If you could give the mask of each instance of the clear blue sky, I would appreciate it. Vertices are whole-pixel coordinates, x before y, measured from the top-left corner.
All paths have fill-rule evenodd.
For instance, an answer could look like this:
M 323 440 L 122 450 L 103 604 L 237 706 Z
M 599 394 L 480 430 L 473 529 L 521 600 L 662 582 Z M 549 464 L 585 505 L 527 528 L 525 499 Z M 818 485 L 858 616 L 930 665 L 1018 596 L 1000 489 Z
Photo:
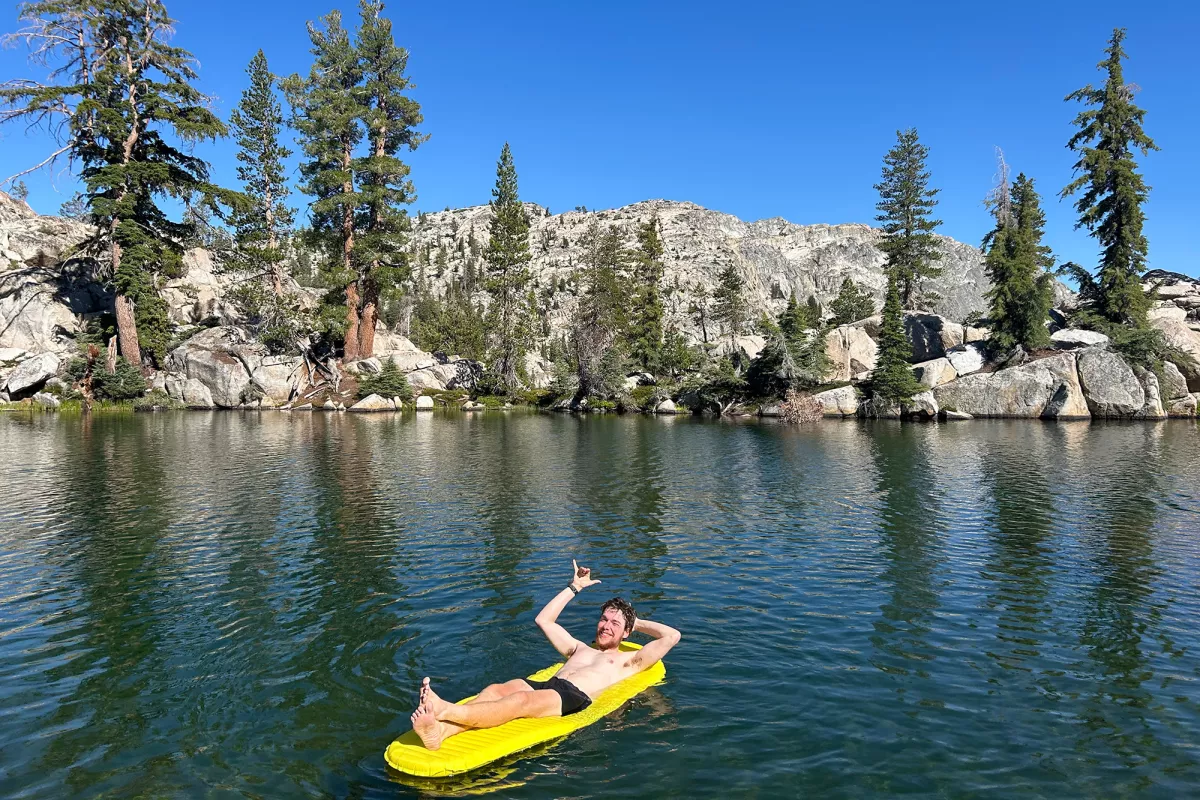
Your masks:
M 1200 275 L 1200 59 L 1200 2 L 1042 2 L 1030 3 L 577 3 L 525 2 L 391 3 L 398 42 L 411 50 L 410 70 L 431 138 L 411 159 L 421 210 L 487 202 L 501 144 L 511 141 L 524 197 L 558 212 L 579 205 L 606 209 L 650 198 L 687 200 L 749 220 L 779 216 L 798 223 L 872 222 L 881 159 L 900 127 L 915 126 L 930 149 L 933 184 L 941 189 L 942 233 L 976 245 L 989 224 L 981 202 L 995 172 L 994 147 L 1002 146 L 1012 167 L 1035 177 L 1047 208 L 1049 241 L 1059 258 L 1094 266 L 1097 248 L 1084 232 L 1073 230 L 1074 212 L 1055 195 L 1070 178 L 1072 154 L 1064 148 L 1076 108 L 1062 97 L 1086 83 L 1103 81 L 1095 66 L 1113 26 L 1129 28 L 1127 79 L 1138 83 L 1148 131 L 1163 150 L 1142 161 L 1153 194 L 1147 208 L 1151 266 Z M 167 0 L 178 22 L 175 43 L 192 50 L 200 61 L 201 85 L 226 118 L 245 84 L 244 67 L 260 46 L 278 74 L 308 70 L 306 23 L 333 8 L 327 1 Z M 0 130 L 0 163 L 4 176 L 35 160 L 45 143 L 11 127 Z M 27 179 L 34 208 L 50 214 L 71 191 L 69 179 L 40 174 Z M 221 181 L 234 182 L 233 150 L 227 142 L 201 147 Z M 29 74 L 22 50 L 0 51 L 0 78 Z M 16 28 L 12 5 L 0 28 Z M 356 5 L 341 3 L 347 18 L 356 18 Z

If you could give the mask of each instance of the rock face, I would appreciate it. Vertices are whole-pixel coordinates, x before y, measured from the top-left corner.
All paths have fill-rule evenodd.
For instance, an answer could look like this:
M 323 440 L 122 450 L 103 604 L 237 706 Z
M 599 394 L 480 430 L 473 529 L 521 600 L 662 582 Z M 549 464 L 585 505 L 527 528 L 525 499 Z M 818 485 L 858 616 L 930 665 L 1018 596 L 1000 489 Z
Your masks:
M 1188 388 L 1186 379 L 1178 368 L 1173 362 L 1164 362 L 1164 371 L 1165 381 L 1162 386 L 1162 393 L 1165 400 L 1174 400 L 1188 396 Z
M 947 351 L 964 343 L 964 329 L 962 325 L 950 321 L 940 315 L 910 312 L 905 314 L 904 321 L 906 333 L 913 344 L 913 354 L 910 360 L 914 363 L 919 363 L 945 356 Z
M 957 348 L 948 352 L 946 358 L 957 374 L 961 376 L 978 372 L 986 364 L 985 349 L 980 343 L 972 343 Z
M 15 398 L 39 387 L 48 380 L 56 375 L 60 364 L 59 358 L 52 353 L 44 353 L 24 360 L 9 373 L 3 388 L 11 397 Z
M 1123 359 L 1110 351 L 1098 348 L 1087 348 L 1077 353 L 1077 369 L 1088 407 L 1094 417 L 1103 418 L 1131 418 L 1140 413 L 1146 405 L 1146 395 L 1142 383 Z
M 959 375 L 948 358 L 942 357 L 914 365 L 913 370 L 918 382 L 930 389 L 956 379 Z
M 1152 326 L 1162 331 L 1169 344 L 1187 353 L 1200 363 L 1200 332 L 1194 330 L 1185 322 L 1173 319 L 1161 318 L 1151 321 Z M 1182 364 L 1178 366 L 1185 379 L 1189 390 L 1193 392 L 1200 391 L 1200 367 Z
M 970 414 L 976 417 L 1000 417 L 1066 419 L 1090 418 L 1090 411 L 1077 375 L 1075 354 L 1063 353 L 1018 366 L 989 373 L 968 375 L 933 389 L 933 393 L 941 408 Z
M 831 372 L 826 376 L 827 380 L 835 382 L 847 381 L 859 373 L 875 369 L 878 349 L 876 343 L 864 327 L 853 325 L 843 325 L 830 330 L 826 335 L 826 351 L 832 365 Z
M 858 413 L 860 404 L 859 394 L 853 386 L 845 386 L 814 394 L 813 398 L 822 404 L 824 416 L 830 416 L 845 417 L 854 416 Z
M 679 287 L 665 298 L 665 321 L 698 342 L 703 335 L 688 307 L 698 299 L 697 286 L 711 292 L 723 267 L 732 264 L 744 278 L 750 307 L 777 316 L 793 291 L 802 302 L 811 294 L 827 308 L 847 276 L 866 288 L 881 307 L 885 288 L 884 257 L 876 246 L 882 231 L 860 224 L 800 226 L 779 218 L 749 222 L 687 202 L 651 200 L 616 209 L 592 212 L 570 211 L 552 216 L 540 206 L 525 204 L 529 219 L 534 289 L 548 294 L 550 328 L 556 333 L 568 329 L 576 314 L 583 236 L 594 219 L 604 226 L 616 224 L 624 231 L 627 246 L 633 247 L 636 227 L 657 215 L 665 248 L 663 286 Z M 416 265 L 439 293 L 444 293 L 451 280 L 461 276 L 471 255 L 472 238 L 481 249 L 486 243 L 491 211 L 487 205 L 427 214 L 413 226 L 412 238 L 417 250 L 433 247 L 431 261 L 444 251 L 448 265 L 441 277 L 433 277 L 431 265 Z M 943 275 L 928 285 L 942 297 L 931 310 L 955 320 L 986 308 L 983 294 L 988 287 L 980 253 L 975 247 L 939 237 Z M 709 323 L 708 339 L 718 341 L 720 329 Z
M 277 402 L 287 401 L 297 394 L 302 376 L 301 360 L 297 357 L 271 356 L 261 344 L 249 340 L 240 329 L 232 327 L 218 327 L 205 330 L 183 343 L 168 355 L 168 364 L 185 382 L 167 381 L 168 394 L 190 405 L 202 403 L 202 394 L 193 387 L 190 393 L 183 393 L 187 381 L 194 381 L 208 389 L 211 404 L 217 407 L 232 408 L 243 402 L 253 384 L 266 396 Z
M 1110 340 L 1108 336 L 1099 332 L 1077 329 L 1063 329 L 1055 332 L 1050 337 L 1055 346 L 1061 349 L 1107 345 Z

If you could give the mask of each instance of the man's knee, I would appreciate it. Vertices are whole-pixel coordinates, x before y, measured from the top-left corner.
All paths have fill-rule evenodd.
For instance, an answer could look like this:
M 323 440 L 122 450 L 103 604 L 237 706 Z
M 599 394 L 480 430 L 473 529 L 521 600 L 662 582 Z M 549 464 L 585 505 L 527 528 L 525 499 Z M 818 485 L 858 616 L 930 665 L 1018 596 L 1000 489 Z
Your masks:
M 555 690 L 543 689 L 525 693 L 521 695 L 524 703 L 525 717 L 541 717 L 562 716 L 562 703 L 561 698 Z

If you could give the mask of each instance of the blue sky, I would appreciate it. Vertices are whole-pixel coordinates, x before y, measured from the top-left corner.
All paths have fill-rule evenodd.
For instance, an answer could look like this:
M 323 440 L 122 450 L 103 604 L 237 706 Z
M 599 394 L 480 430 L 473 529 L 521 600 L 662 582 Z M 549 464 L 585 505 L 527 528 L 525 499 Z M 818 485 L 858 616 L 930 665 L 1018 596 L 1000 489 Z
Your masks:
M 1046 204 L 1048 241 L 1060 259 L 1094 265 L 1097 249 L 1085 232 L 1073 230 L 1075 214 L 1056 194 L 1071 177 L 1072 154 L 1065 149 L 1076 107 L 1062 101 L 1069 91 L 1104 78 L 1095 68 L 1113 26 L 1129 28 L 1127 79 L 1138 83 L 1148 131 L 1162 149 L 1141 162 L 1153 191 L 1147 208 L 1151 266 L 1200 275 L 1200 134 L 1200 64 L 1193 53 L 1200 38 L 1200 2 L 1043 2 L 1035 3 L 624 3 L 477 2 L 389 4 L 399 43 L 411 50 L 410 71 L 431 139 L 410 157 L 421 210 L 487 202 L 501 143 L 511 141 L 524 197 L 559 212 L 579 205 L 604 209 L 651 198 L 687 200 L 749 220 L 779 216 L 798 223 L 872 222 L 881 160 L 899 128 L 915 126 L 930 149 L 934 185 L 941 188 L 942 233 L 976 245 L 989 224 L 981 202 L 995 173 L 994 147 L 1001 146 L 1013 168 L 1035 177 Z M 327 2 L 249 2 L 170 0 L 168 7 L 178 21 L 175 43 L 191 50 L 200 61 L 201 86 L 226 118 L 245 85 L 244 66 L 260 46 L 278 74 L 308 70 L 306 23 L 335 7 Z M 46 141 L 10 126 L 0 130 L 0 178 L 38 160 Z M 50 214 L 71 191 L 70 176 L 41 174 L 28 177 L 33 207 Z M 233 148 L 226 142 L 200 147 L 219 180 L 234 184 Z M 20 48 L 0 51 L 0 78 L 31 74 Z M 16 29 L 13 6 L 0 17 L 0 29 Z M 341 3 L 347 18 L 356 18 L 356 5 Z

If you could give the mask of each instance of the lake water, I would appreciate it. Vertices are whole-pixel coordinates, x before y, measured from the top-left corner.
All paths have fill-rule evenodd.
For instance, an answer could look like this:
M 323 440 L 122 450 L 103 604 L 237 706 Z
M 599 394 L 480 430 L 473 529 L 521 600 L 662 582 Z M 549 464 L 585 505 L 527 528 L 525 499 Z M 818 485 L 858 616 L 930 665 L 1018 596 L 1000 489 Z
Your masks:
M 193 413 L 93 417 L 0 414 L 0 797 L 406 797 L 498 789 L 507 797 L 576 797 L 1179 796 L 1194 794 L 1200 781 L 1200 429 L 1195 423 L 1135 424 L 976 422 L 943 426 L 831 422 L 805 427 L 668 418 L 555 416 L 519 413 L 388 415 Z M 668 679 L 611 716 L 542 751 L 445 786 L 410 786 L 387 772 L 382 751 L 405 728 L 421 675 L 453 698 L 548 665 L 556 656 L 532 623 L 537 610 L 567 583 L 573 556 L 604 581 L 571 603 L 561 620 L 581 637 L 591 633 L 600 603 L 616 593 L 632 599 L 640 615 L 680 627 L 685 637 L 667 660 Z

